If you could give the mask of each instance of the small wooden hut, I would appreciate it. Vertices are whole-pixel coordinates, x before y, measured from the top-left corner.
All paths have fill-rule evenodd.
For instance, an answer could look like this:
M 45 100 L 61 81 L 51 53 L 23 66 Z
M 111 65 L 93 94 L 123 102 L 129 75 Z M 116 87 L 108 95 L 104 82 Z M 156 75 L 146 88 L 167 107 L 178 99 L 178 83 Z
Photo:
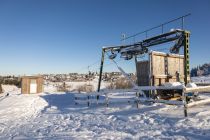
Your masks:
M 43 92 L 43 77 L 41 76 L 24 76 L 22 77 L 21 78 L 21 93 L 24 94 L 28 94 L 39 93 Z
M 167 82 L 184 82 L 184 55 L 170 54 L 159 52 L 154 52 L 154 51 L 149 54 L 149 60 L 136 62 L 138 63 L 136 64 L 137 70 L 137 81 L 139 86 L 159 86 Z
M 2 84 L 0 84 L 0 95 L 3 91 L 2 88 Z

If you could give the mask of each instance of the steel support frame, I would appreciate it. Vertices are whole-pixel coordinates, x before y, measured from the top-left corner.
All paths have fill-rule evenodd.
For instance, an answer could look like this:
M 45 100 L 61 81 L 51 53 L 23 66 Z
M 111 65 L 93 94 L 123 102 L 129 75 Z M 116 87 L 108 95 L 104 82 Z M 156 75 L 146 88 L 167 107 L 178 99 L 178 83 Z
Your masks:
M 105 54 L 105 48 L 102 49 L 102 54 L 100 68 L 99 79 L 98 83 L 98 87 L 97 91 L 100 92 L 101 83 L 102 79 L 103 67 Z
M 146 48 L 157 45 L 162 44 L 173 41 L 179 38 L 177 36 L 166 39 L 166 37 L 173 35 L 177 33 L 181 33 L 184 34 L 184 40 L 182 45 L 184 48 L 184 76 L 185 74 L 184 81 L 186 86 L 188 82 L 189 84 L 190 79 L 189 78 L 190 74 L 189 57 L 189 42 L 190 32 L 185 30 L 177 30 L 170 32 L 166 33 L 153 37 L 150 38 L 142 41 L 143 42 L 139 42 L 139 44 L 143 44 L 145 45 L 142 45 Z M 98 87 L 97 91 L 100 92 L 102 78 L 103 68 L 105 53 L 106 52 L 112 50 L 120 52 L 120 49 L 132 47 L 135 47 L 135 45 L 138 45 L 138 43 L 134 43 L 136 44 L 130 45 L 115 46 L 109 47 L 103 47 L 102 50 L 102 54 L 100 68 L 99 79 L 98 83 Z M 158 40 L 162 38 L 165 38 L 162 40 Z M 138 55 L 137 53 L 135 56 Z
M 188 82 L 189 84 L 190 78 L 189 80 L 190 75 L 190 71 L 189 56 L 189 42 L 190 32 L 186 31 L 184 33 L 184 45 L 183 43 L 184 49 L 184 77 L 185 75 L 184 80 L 186 86 L 187 84 Z

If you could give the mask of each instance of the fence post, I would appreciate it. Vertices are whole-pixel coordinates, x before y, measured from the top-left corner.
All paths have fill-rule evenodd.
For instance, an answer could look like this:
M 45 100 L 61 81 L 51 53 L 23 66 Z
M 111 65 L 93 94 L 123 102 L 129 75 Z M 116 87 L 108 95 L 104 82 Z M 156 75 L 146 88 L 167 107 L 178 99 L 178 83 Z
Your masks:
M 188 116 L 187 111 L 187 104 L 185 92 L 183 89 L 182 93 L 182 97 L 184 110 L 184 116 L 187 117 Z
M 138 109 L 139 107 L 139 94 L 140 93 L 136 92 L 136 103 Z
M 88 94 L 87 98 L 88 96 L 88 108 L 90 105 L 90 101 L 89 100 L 90 98 Z
M 106 93 L 105 97 L 106 95 L 106 104 L 107 108 L 109 105 L 108 101 L 109 103 L 108 98 L 108 93 Z

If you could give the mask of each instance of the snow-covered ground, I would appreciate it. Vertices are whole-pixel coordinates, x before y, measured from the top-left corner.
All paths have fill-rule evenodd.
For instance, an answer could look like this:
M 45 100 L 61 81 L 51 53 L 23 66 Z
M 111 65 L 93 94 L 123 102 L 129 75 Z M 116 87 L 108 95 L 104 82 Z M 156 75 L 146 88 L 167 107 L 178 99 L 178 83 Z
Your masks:
M 97 90 L 98 82 L 98 77 L 92 80 L 93 81 L 79 82 L 66 82 L 64 83 L 68 86 L 70 86 L 70 90 L 69 88 L 70 91 L 75 91 L 77 90 L 79 86 L 86 85 L 91 85 L 93 86 L 93 90 L 95 91 Z M 44 91 L 47 92 L 55 92 L 57 91 L 57 87 L 55 86 L 60 85 L 64 84 L 62 83 L 64 82 L 58 82 L 52 83 L 53 82 L 46 84 L 44 88 Z M 102 82 L 101 85 L 101 89 L 105 88 L 111 83 L 106 82 Z
M 210 75 L 206 76 L 194 77 L 191 78 L 193 82 L 202 83 L 210 83 Z
M 9 92 L 13 92 L 13 91 L 17 92 L 17 90 L 19 90 L 16 86 L 12 85 L 2 85 L 2 89 L 4 93 Z
M 116 139 L 127 139 L 125 140 L 134 139 L 204 139 L 208 140 L 210 137 L 210 105 L 204 105 L 191 108 L 188 110 L 189 116 L 185 119 L 182 106 L 176 106 L 161 104 L 141 104 L 139 109 L 137 109 L 135 104 L 123 103 L 110 103 L 108 108 L 104 104 L 87 106 L 88 105 L 75 105 L 74 100 L 74 95 L 77 93 L 59 93 L 49 92 L 38 94 L 32 94 L 28 95 L 20 94 L 20 90 L 13 88 L 5 87 L 11 95 L 7 96 L 4 94 L 0 95 L 0 139 L 50 139 Z

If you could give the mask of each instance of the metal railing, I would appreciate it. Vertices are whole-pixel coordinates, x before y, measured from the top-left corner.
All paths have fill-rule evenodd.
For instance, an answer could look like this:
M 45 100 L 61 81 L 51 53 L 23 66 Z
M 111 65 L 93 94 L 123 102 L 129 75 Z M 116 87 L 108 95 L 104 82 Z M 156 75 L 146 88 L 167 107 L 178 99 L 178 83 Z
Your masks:
M 161 28 L 162 35 L 164 32 L 164 26 L 169 24 L 178 20 L 181 20 L 181 27 L 183 31 L 184 27 L 184 19 L 192 14 L 190 13 L 185 15 L 184 15 L 180 17 L 174 19 L 166 22 L 154 27 L 148 29 L 138 33 L 132 35 L 127 37 L 124 36 L 124 38 L 120 40 L 123 41 L 131 38 L 135 38 L 137 36 L 145 33 L 146 39 L 148 36 L 148 32 L 158 28 Z

